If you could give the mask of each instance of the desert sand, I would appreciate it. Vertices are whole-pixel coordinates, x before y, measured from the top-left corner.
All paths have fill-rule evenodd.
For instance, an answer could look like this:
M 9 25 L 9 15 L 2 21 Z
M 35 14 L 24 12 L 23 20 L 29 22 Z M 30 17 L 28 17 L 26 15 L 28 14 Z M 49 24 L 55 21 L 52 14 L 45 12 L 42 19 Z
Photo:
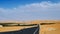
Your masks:
M 27 21 L 23 22 L 24 21 L 20 22 L 22 21 L 18 22 L 20 21 L 9 21 L 3 22 L 5 21 L 2 22 L 1 20 L 1 23 L 11 23 L 9 22 L 15 23 L 19 23 L 32 24 L 39 24 L 40 27 L 39 34 L 60 34 L 60 20 L 35 20 L 31 21 Z M 0 27 L 0 32 L 3 32 L 11 30 L 14 31 L 12 30 L 17 30 L 24 29 L 24 27 L 20 26 L 22 27 L 12 26 L 14 27 Z M 54 24 L 49 24 L 41 25 L 41 23 L 56 23 Z M 31 27 L 27 27 L 25 28 L 30 28 Z

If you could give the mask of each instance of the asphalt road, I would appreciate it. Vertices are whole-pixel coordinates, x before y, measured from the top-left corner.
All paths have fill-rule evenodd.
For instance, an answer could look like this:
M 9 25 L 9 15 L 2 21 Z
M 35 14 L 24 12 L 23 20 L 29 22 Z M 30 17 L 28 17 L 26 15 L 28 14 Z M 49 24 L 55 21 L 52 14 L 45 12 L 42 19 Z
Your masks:
M 7 32 L 0 32 L 0 34 L 39 34 L 39 26 L 36 27 L 28 28 L 17 31 L 13 31 Z

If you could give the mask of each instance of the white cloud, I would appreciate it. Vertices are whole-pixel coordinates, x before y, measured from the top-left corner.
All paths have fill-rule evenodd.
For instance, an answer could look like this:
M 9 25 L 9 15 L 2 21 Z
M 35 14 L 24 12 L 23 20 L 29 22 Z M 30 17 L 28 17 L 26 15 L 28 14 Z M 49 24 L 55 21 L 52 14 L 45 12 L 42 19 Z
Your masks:
M 22 20 L 26 20 L 31 19 L 29 20 L 34 19 L 60 19 L 60 14 L 59 16 L 60 12 L 60 2 L 56 3 L 48 2 L 40 2 L 42 3 L 37 3 L 27 4 L 22 6 L 18 6 L 17 8 L 8 9 L 0 8 L 0 17 L 6 18 L 7 19 L 11 19 Z M 3 18 L 1 18 L 1 19 L 2 19 Z

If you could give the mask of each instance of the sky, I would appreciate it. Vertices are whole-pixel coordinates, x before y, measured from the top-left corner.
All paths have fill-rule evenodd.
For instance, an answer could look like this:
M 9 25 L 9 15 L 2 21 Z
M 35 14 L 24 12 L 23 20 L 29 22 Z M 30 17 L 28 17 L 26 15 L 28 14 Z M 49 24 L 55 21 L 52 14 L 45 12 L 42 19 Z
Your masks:
M 60 0 L 0 0 L 0 20 L 60 20 Z

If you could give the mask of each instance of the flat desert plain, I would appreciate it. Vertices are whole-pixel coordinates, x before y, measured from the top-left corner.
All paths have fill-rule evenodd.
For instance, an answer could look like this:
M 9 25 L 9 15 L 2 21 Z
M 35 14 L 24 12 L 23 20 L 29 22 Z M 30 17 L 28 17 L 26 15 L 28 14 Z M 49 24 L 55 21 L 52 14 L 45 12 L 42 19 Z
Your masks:
M 18 22 L 17 20 L 15 23 L 25 23 L 25 24 L 39 24 L 40 30 L 39 30 L 39 34 L 60 34 L 60 20 L 33 20 L 33 21 Z M 13 27 L 0 27 L 0 32 L 4 32 L 9 30 L 11 31 L 12 30 L 13 31 L 13 30 L 20 30 L 20 29 L 24 29 L 24 26 L 22 27 L 22 26 L 19 26 L 17 27 L 17 26 L 13 26 Z M 42 26 L 41 23 L 55 23 L 55 24 L 46 24 L 45 25 L 43 24 Z M 14 21 L 13 22 L 12 21 L 8 21 L 8 22 L 6 21 L 5 23 L 7 22 L 7 23 L 10 23 L 10 22 L 14 23 Z M 26 28 L 30 28 L 30 27 L 26 27 Z M 2 22 L 1 22 L 2 23 Z M 4 23 L 4 22 L 3 22 Z

